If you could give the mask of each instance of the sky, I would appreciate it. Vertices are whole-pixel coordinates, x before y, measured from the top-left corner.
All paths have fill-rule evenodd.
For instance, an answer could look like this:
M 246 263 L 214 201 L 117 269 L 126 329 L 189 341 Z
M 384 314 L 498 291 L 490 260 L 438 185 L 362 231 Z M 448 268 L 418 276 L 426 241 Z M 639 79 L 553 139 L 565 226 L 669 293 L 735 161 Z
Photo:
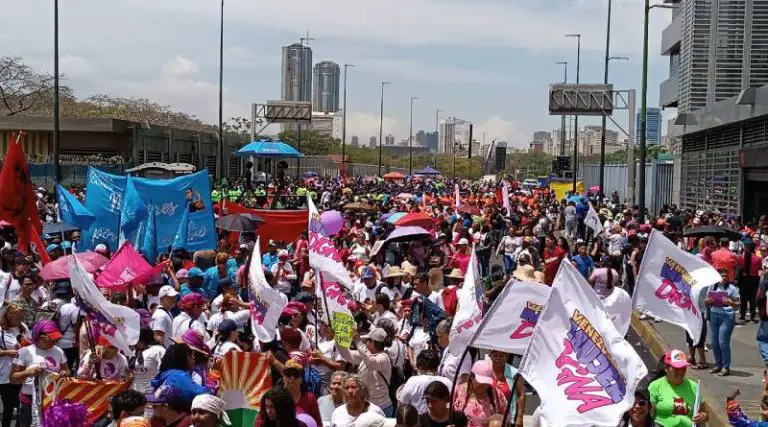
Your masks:
M 370 136 L 378 135 L 381 81 L 393 82 L 385 89 L 384 134 L 393 133 L 398 141 L 408 137 L 410 97 L 414 95 L 413 130 L 434 130 L 436 108 L 442 117 L 455 116 L 475 123 L 475 139 L 504 140 L 515 147 L 526 147 L 537 129 L 550 131 L 559 127 L 559 117 L 549 115 L 547 105 L 549 84 L 563 81 L 563 67 L 555 61 L 569 61 L 569 81 L 575 81 L 578 42 L 565 33 L 581 33 L 580 82 L 602 84 L 608 0 L 294 0 L 272 1 L 225 0 L 224 117 L 249 116 L 252 104 L 280 98 L 281 78 L 281 47 L 310 34 L 314 63 L 325 60 L 356 65 L 348 72 L 347 137 L 356 135 L 366 144 Z M 98 92 L 123 97 L 144 97 L 194 115 L 211 124 L 218 120 L 218 65 L 220 0 L 69 0 L 60 2 L 60 67 L 66 81 L 81 98 Z M 42 70 L 53 70 L 53 1 L 3 2 L 4 25 L 0 26 L 0 55 L 21 56 L 26 63 Z M 631 60 L 611 62 L 610 79 L 617 89 L 641 88 L 643 0 L 613 0 L 611 56 L 627 56 Z M 650 22 L 648 106 L 658 106 L 659 83 L 668 77 L 668 58 L 660 55 L 661 32 L 671 21 L 669 10 L 652 9 Z M 627 111 L 615 111 L 614 119 L 625 128 Z M 599 119 L 583 118 L 579 125 L 599 124 Z

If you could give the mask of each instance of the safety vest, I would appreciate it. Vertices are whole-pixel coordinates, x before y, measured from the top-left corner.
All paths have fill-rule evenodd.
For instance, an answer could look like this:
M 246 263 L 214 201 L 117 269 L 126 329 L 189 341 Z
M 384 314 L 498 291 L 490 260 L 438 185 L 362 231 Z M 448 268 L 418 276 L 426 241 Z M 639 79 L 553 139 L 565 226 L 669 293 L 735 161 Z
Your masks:
M 219 190 L 214 189 L 211 193 L 211 198 L 214 203 L 218 203 L 221 199 L 221 192 L 217 191 Z

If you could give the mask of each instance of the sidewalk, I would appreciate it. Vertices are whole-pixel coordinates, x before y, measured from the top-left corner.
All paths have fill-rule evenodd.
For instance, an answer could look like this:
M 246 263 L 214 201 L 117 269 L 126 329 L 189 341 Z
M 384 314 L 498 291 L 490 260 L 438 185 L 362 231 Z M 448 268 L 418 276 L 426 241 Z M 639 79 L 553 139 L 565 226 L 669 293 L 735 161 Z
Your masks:
M 729 426 L 724 408 L 726 396 L 737 388 L 741 390 L 741 395 L 738 399 L 745 413 L 754 419 L 759 415 L 760 401 L 763 386 L 762 379 L 764 364 L 758 350 L 755 339 L 757 324 L 749 323 L 736 327 L 732 336 L 731 345 L 732 361 L 731 376 L 720 377 L 705 370 L 688 369 L 688 375 L 695 379 L 701 379 L 705 401 L 714 413 L 709 426 Z M 673 348 L 688 352 L 684 329 L 668 323 L 657 323 L 647 320 L 641 322 L 635 312 L 632 321 L 632 326 L 647 344 L 657 359 L 668 349 Z M 710 350 L 706 352 L 707 361 L 711 366 L 714 362 L 714 353 Z M 650 373 L 656 366 L 648 366 Z

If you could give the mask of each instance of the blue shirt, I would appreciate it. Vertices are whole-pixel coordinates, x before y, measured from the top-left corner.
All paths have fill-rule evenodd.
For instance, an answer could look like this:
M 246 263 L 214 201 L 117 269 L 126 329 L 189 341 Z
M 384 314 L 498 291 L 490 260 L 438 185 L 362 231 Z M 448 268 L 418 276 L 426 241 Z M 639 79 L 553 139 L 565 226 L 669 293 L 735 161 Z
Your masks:
M 585 256 L 577 255 L 572 257 L 572 259 L 576 265 L 576 267 L 581 274 L 584 278 L 588 278 L 594 268 L 594 262 L 592 258 L 588 255 Z
M 271 254 L 268 252 L 263 255 L 262 259 L 262 263 L 265 267 L 267 271 L 270 271 L 272 266 L 278 262 L 278 257 L 277 253 L 273 254 Z
M 719 283 L 719 284 L 714 285 L 708 289 L 707 294 L 709 295 L 710 292 L 726 292 L 728 298 L 732 301 L 740 298 L 739 291 L 737 287 L 732 284 L 728 283 L 728 284 Z M 721 307 L 712 305 L 710 309 L 710 313 L 735 314 L 735 309 L 730 306 Z

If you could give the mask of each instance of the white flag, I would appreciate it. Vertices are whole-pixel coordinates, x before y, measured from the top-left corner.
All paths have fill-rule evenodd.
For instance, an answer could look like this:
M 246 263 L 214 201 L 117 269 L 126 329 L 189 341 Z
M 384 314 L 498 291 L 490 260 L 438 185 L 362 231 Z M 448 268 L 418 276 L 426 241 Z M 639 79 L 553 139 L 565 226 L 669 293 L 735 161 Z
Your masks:
M 564 260 L 561 264 L 555 279 L 547 302 L 540 315 L 529 345 L 520 366 L 520 373 L 539 393 L 541 400 L 540 412 L 543 425 L 562 426 L 616 426 L 625 412 L 634 404 L 634 392 L 639 383 L 647 374 L 647 369 L 633 348 L 616 329 L 605 310 L 598 296 L 581 275 L 568 261 Z
M 248 271 L 248 286 L 250 302 L 251 324 L 252 333 L 261 342 L 270 342 L 274 340 L 276 334 L 279 318 L 283 309 L 288 303 L 287 297 L 281 292 L 271 287 L 267 281 L 264 273 L 260 250 L 260 238 L 256 239 Z
M 541 283 L 531 282 L 524 282 L 511 279 L 506 285 L 483 319 L 470 345 L 472 347 L 501 351 L 520 355 L 524 354 L 542 309 L 548 298 L 550 291 L 550 287 Z
M 588 227 L 592 229 L 596 235 L 600 235 L 603 231 L 603 227 L 599 217 L 591 204 L 590 203 L 588 212 L 584 220 L 584 224 Z
M 449 334 L 450 341 L 449 350 L 454 354 L 462 354 L 465 348 L 468 347 L 476 331 L 479 327 L 482 320 L 483 300 L 484 295 L 482 281 L 479 272 L 477 259 L 475 253 L 475 249 L 473 244 L 471 256 L 465 276 L 463 285 L 457 292 L 458 305 Z
M 133 356 L 134 352 L 131 347 L 138 342 L 140 330 L 140 316 L 136 311 L 128 307 L 111 303 L 103 296 L 76 256 L 70 256 L 68 263 L 71 284 L 79 307 L 87 313 L 91 328 L 98 328 L 101 335 L 128 357 Z
M 511 209 L 510 202 L 509 189 L 508 184 L 506 180 L 502 180 L 502 194 L 503 202 L 502 200 L 503 206 L 507 212 L 507 216 L 511 216 Z
M 652 230 L 636 281 L 633 298 L 633 307 L 639 311 L 649 314 L 679 326 L 686 330 L 696 343 L 701 335 L 702 314 L 698 305 L 699 295 L 702 290 L 721 281 L 721 276 L 710 264 L 680 249 L 660 232 Z
M 330 276 L 351 291 L 354 287 L 349 273 L 342 263 L 333 241 L 325 230 L 323 224 L 321 223 L 320 216 L 311 198 L 307 196 L 309 214 L 308 231 L 309 261 L 311 267 L 323 272 Z
M 334 339 L 337 345 L 344 348 L 349 348 L 352 341 L 352 335 L 355 322 L 352 313 L 348 307 L 348 303 L 342 287 L 336 282 L 326 280 L 322 272 L 316 272 L 316 305 L 319 309 L 319 313 L 320 318 L 330 319 L 329 323 L 334 333 Z
M 454 204 L 457 209 L 460 207 L 460 195 L 459 184 L 455 184 L 454 192 L 454 196 L 455 200 Z

